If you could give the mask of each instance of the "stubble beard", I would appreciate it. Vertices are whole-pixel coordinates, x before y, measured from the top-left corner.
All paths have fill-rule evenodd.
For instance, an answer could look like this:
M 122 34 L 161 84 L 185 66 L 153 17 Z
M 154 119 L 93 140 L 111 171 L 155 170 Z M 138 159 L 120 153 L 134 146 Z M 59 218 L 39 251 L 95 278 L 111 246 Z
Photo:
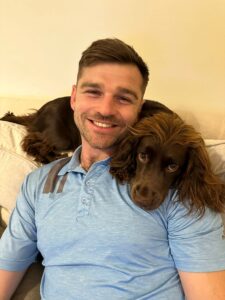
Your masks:
M 115 136 L 113 135 L 102 134 L 98 133 L 94 133 L 89 130 L 85 124 L 86 122 L 90 122 L 88 120 L 88 114 L 84 113 L 80 115 L 74 114 L 75 122 L 80 132 L 82 138 L 93 148 L 101 150 L 105 150 L 112 149 L 117 145 L 119 144 L 119 143 L 126 134 L 127 132 L 127 126 L 123 123 L 125 122 L 117 121 L 117 122 L 119 126 L 124 126 L 120 128 L 124 128 L 125 129 Z M 104 122 L 103 118 L 102 120 L 98 120 Z

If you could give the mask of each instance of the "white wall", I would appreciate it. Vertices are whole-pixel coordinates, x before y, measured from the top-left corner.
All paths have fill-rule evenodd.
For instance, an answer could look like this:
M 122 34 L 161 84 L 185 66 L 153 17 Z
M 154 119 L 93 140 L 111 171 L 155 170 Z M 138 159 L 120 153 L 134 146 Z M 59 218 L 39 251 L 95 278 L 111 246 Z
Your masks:
M 39 97 L 49 99 L 70 94 L 71 87 L 75 80 L 78 62 L 82 51 L 95 39 L 109 37 L 117 37 L 134 46 L 148 64 L 151 72 L 151 79 L 145 98 L 157 99 L 172 107 L 176 106 L 181 109 L 198 110 L 208 110 L 212 111 L 216 108 L 221 107 L 221 113 L 225 115 L 225 91 L 224 87 L 225 77 L 225 0 L 104 0 L 94 0 L 90 1 L 78 0 L 0 0 L 0 96 L 23 97 L 33 99 Z

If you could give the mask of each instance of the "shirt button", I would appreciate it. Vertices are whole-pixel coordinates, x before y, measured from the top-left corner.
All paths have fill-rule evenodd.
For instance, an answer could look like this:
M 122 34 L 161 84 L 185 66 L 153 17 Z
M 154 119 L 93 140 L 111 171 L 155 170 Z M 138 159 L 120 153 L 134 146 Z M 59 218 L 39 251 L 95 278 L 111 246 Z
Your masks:
M 88 207 L 90 203 L 90 201 L 88 199 L 84 198 L 82 198 L 82 203 L 83 205 Z

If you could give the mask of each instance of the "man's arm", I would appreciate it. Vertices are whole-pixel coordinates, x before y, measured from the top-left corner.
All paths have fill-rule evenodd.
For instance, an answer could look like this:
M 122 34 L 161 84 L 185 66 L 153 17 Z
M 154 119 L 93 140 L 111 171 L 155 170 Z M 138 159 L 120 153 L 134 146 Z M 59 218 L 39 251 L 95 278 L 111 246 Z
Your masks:
M 225 300 L 225 271 L 209 272 L 201 273 L 183 272 L 179 271 L 181 281 L 187 300 Z
M 3 300 L 9 300 L 15 291 L 17 287 L 22 279 L 26 271 L 27 270 L 16 272 L 8 271 L 4 270 L 0 270 L 0 299 Z

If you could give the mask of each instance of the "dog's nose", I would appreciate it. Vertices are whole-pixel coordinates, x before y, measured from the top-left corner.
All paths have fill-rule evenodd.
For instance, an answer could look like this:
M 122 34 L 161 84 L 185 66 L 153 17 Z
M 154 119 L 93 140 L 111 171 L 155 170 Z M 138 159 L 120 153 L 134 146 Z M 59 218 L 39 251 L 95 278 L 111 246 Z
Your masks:
M 141 184 L 139 184 L 136 186 L 136 190 L 137 196 L 141 197 L 145 197 L 144 198 L 149 196 L 149 192 L 151 192 L 152 195 L 150 196 L 155 196 L 152 194 L 156 194 L 155 193 L 154 191 L 150 191 L 148 187 L 149 186 L 144 185 L 143 187 Z
M 155 198 L 160 198 L 160 194 L 159 191 L 158 191 L 152 187 L 148 186 L 149 185 L 144 185 L 138 184 L 136 187 L 137 194 L 141 197 L 149 199 L 150 197 L 150 199 Z
M 139 184 L 132 188 L 132 198 L 135 203 L 139 206 L 147 210 L 151 210 L 155 209 L 159 207 L 163 200 L 163 196 L 158 192 L 146 185 L 143 185 Z

